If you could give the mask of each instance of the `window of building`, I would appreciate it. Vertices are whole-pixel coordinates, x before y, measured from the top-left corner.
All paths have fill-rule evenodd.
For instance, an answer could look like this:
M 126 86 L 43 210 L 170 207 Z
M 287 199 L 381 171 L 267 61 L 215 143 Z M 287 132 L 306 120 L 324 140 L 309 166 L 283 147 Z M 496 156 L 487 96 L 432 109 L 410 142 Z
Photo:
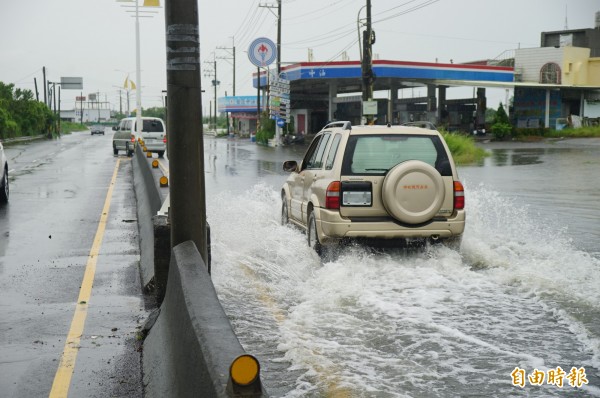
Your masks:
M 555 63 L 547 63 L 541 68 L 540 73 L 540 83 L 545 84 L 561 84 L 561 70 L 559 66 Z

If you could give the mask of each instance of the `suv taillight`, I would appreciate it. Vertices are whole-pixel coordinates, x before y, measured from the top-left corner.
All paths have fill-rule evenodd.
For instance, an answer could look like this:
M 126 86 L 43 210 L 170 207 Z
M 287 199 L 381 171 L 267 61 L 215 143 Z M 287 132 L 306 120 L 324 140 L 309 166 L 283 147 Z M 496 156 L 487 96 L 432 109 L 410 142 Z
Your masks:
M 165 143 L 166 145 L 167 141 L 167 136 L 165 135 L 163 139 L 163 143 Z
M 458 181 L 454 181 L 454 209 L 459 210 L 463 210 L 465 205 L 464 188 L 462 184 L 462 183 Z
M 131 137 L 131 142 L 133 142 L 134 144 L 135 140 L 135 135 L 132 134 Z
M 340 209 L 340 181 L 332 181 L 328 186 L 326 191 L 325 200 L 326 201 L 325 206 L 328 209 Z

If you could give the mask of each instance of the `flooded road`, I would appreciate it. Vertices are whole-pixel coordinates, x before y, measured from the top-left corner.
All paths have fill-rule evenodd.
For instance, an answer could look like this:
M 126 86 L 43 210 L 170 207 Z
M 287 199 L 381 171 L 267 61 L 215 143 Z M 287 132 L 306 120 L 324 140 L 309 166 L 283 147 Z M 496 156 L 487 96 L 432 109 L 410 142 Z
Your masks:
M 461 253 L 437 246 L 417 251 L 375 252 L 363 246 L 352 246 L 335 261 L 323 263 L 308 247 L 302 231 L 280 225 L 280 187 L 287 175 L 280 172 L 282 160 L 302 158 L 300 148 L 262 148 L 243 142 L 209 139 L 205 141 L 207 172 L 207 210 L 212 229 L 214 281 L 221 299 L 246 350 L 261 358 L 263 381 L 273 396 L 300 397 L 355 397 L 556 396 L 600 396 L 600 256 L 599 251 L 600 180 L 595 176 L 600 168 L 600 140 L 578 140 L 539 144 L 483 144 L 492 154 L 482 165 L 458 168 L 465 186 L 468 219 Z M 512 385 L 521 373 L 526 376 L 543 374 L 545 379 L 525 379 L 522 387 Z
M 262 379 L 270 394 L 279 397 L 492 397 L 523 396 L 536 397 L 600 396 L 600 178 L 600 140 L 570 140 L 533 144 L 497 143 L 481 144 L 492 153 L 482 164 L 458 168 L 466 190 L 467 225 L 461 252 L 437 246 L 413 251 L 403 250 L 380 252 L 358 245 L 350 247 L 334 261 L 324 262 L 307 246 L 305 234 L 294 228 L 280 225 L 280 188 L 287 175 L 282 170 L 283 160 L 301 160 L 305 147 L 264 148 L 248 141 L 205 138 L 207 210 L 212 233 L 213 278 L 218 294 L 245 349 L 261 360 Z M 71 396 L 142 396 L 136 332 L 147 314 L 139 286 L 137 228 L 130 158 L 111 156 L 110 137 L 75 134 L 54 142 L 11 147 L 11 205 L 0 210 L 0 353 L 0 395 L 13 397 L 48 396 L 76 304 L 78 293 L 111 177 L 116 170 L 116 181 L 87 320 L 72 381 Z M 521 373 L 533 379 L 523 379 L 523 387 L 514 385 Z

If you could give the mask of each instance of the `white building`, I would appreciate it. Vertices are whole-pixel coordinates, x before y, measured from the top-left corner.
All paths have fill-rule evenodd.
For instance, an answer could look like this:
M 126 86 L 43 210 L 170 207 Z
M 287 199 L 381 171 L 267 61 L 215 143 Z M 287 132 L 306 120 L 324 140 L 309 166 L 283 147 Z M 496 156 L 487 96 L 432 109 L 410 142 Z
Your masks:
M 70 110 L 61 110 L 60 114 L 61 120 L 76 122 L 88 123 L 105 122 L 111 119 L 111 110 L 102 108 L 88 108 L 84 107 L 83 109 L 78 108 Z M 83 111 L 83 117 L 81 116 Z

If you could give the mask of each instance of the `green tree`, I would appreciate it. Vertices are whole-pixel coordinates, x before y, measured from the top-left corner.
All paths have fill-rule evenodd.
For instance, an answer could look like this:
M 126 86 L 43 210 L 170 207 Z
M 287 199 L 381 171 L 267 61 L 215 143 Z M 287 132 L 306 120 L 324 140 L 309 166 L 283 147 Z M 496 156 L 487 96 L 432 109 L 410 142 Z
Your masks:
M 55 118 L 51 111 L 46 105 L 35 100 L 32 91 L 17 88 L 15 89 L 14 84 L 6 84 L 0 81 L 0 138 L 14 137 L 24 135 L 32 135 L 43 134 L 49 130 L 53 123 Z
M 163 107 L 150 107 L 152 108 L 145 109 L 143 110 L 143 114 L 144 116 L 161 118 L 162 120 L 166 121 L 166 109 Z
M 495 114 L 492 126 L 490 128 L 495 139 L 502 140 L 509 136 L 512 132 L 512 127 L 510 124 L 508 116 L 505 111 L 501 102 Z

